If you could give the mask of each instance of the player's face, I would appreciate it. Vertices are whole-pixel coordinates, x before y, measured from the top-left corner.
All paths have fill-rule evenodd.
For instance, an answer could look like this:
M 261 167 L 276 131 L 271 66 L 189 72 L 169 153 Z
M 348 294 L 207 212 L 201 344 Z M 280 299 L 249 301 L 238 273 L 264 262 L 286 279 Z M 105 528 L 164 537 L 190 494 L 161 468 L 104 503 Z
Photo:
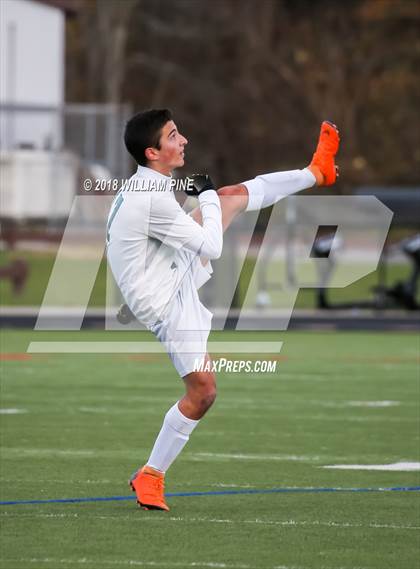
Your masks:
M 184 165 L 184 148 L 188 141 L 185 137 L 180 134 L 175 123 L 171 120 L 165 124 L 161 132 L 159 156 L 158 161 L 160 166 L 169 173 L 174 169 Z

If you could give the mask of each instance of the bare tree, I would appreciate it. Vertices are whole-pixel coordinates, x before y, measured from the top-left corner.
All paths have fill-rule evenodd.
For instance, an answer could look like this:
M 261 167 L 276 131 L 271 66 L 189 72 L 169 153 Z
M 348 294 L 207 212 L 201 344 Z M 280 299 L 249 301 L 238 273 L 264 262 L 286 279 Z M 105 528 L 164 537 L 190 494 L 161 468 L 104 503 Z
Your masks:
M 219 183 L 233 182 L 272 169 L 299 167 L 309 160 L 320 121 L 326 117 L 340 125 L 343 136 L 340 162 L 344 171 L 342 178 L 350 185 L 361 183 L 412 183 L 418 180 L 419 156 L 419 128 L 420 90 L 416 72 L 420 62 L 420 14 L 417 2 L 406 0 L 348 0 L 345 4 L 331 0 L 212 0 L 155 0 L 151 2 L 136 0 L 88 0 L 83 3 L 79 21 L 80 37 L 74 32 L 70 42 L 73 52 L 70 92 L 76 93 L 82 100 L 129 101 L 138 109 L 169 105 L 174 111 L 181 128 L 193 142 L 188 149 L 190 168 L 211 170 Z
M 140 7 L 140 0 L 86 0 L 80 6 L 77 22 L 70 22 L 69 39 L 70 52 L 68 59 L 70 79 L 73 83 L 69 90 L 76 88 L 83 91 L 88 101 L 95 102 L 120 103 L 122 99 L 122 87 L 126 72 L 128 30 L 131 14 L 136 7 Z M 75 61 L 79 64 L 75 70 Z

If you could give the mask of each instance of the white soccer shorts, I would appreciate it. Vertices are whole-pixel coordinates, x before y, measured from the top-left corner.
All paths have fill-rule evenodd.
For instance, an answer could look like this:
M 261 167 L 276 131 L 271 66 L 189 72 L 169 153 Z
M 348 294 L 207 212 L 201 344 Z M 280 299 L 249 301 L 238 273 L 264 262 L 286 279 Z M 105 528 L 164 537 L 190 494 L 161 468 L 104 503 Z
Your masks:
M 184 276 L 178 290 L 171 300 L 169 310 L 163 319 L 152 326 L 151 330 L 165 347 L 178 373 L 182 377 L 196 370 L 196 362 L 202 360 L 207 352 L 207 342 L 211 327 L 212 314 L 201 302 L 198 295 L 198 289 L 211 278 L 212 270 L 210 260 L 204 267 L 196 254 L 185 250 L 180 250 L 175 260 L 181 272 Z

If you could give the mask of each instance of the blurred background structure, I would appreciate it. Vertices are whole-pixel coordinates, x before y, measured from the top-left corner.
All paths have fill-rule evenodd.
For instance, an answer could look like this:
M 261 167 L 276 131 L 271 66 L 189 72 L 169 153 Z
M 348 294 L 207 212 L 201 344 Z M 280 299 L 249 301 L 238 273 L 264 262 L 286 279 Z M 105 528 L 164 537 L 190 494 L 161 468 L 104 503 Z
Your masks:
M 310 161 L 321 120 L 328 118 L 341 127 L 342 143 L 339 158 L 341 177 L 335 188 L 310 190 L 311 195 L 375 195 L 395 213 L 379 270 L 345 289 L 330 290 L 327 296 L 315 290 L 332 275 L 317 275 L 311 289 L 300 290 L 295 307 L 306 310 L 318 308 L 399 308 L 407 313 L 418 307 L 420 201 L 420 81 L 420 4 L 414 0 L 349 0 L 345 3 L 331 0 L 178 0 L 1 0 L 0 5 L 0 73 L 1 252 L 0 289 L 2 305 L 40 307 L 75 196 L 84 196 L 83 179 L 127 178 L 135 170 L 121 140 L 126 119 L 136 111 L 154 107 L 171 107 L 181 132 L 189 138 L 186 166 L 180 175 L 201 171 L 209 172 L 219 187 L 251 178 L 260 173 L 302 167 Z M 221 291 L 240 274 L 231 308 L 240 307 L 250 282 L 260 241 L 271 212 L 267 209 L 258 218 L 255 234 L 243 265 L 238 270 L 238 253 L 243 247 L 243 222 L 238 221 L 227 235 L 223 258 L 216 263 L 215 277 L 203 292 L 206 303 L 216 309 Z M 288 234 L 287 247 L 258 266 L 258 282 L 253 293 L 257 311 L 275 306 L 280 287 L 297 285 L 292 260 L 297 247 L 293 235 L 293 210 L 284 219 Z M 73 218 L 78 229 L 72 257 L 85 262 L 102 254 L 105 219 L 112 193 L 97 192 L 80 201 Z M 105 304 L 106 268 L 102 261 L 90 299 L 91 308 Z M 319 233 L 320 241 L 313 257 L 328 258 L 330 250 L 324 246 L 332 232 L 327 228 Z M 369 253 L 361 241 L 354 257 Z

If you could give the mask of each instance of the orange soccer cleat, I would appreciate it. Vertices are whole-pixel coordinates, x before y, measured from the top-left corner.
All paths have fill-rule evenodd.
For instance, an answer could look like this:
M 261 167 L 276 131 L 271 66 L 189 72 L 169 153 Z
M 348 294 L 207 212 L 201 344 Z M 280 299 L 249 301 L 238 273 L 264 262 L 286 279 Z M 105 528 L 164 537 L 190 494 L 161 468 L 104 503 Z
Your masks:
M 132 490 L 136 493 L 137 498 L 137 502 L 144 510 L 162 510 L 169 511 L 169 508 L 166 503 L 164 497 L 164 474 L 148 466 L 145 466 L 135 473 L 129 481 Z
M 334 158 L 338 151 L 340 139 L 337 127 L 329 121 L 323 121 L 322 123 L 317 147 L 312 159 L 310 166 L 317 168 L 323 177 L 320 183 L 317 175 L 318 185 L 327 186 L 334 184 L 338 175 L 338 166 L 336 166 Z

